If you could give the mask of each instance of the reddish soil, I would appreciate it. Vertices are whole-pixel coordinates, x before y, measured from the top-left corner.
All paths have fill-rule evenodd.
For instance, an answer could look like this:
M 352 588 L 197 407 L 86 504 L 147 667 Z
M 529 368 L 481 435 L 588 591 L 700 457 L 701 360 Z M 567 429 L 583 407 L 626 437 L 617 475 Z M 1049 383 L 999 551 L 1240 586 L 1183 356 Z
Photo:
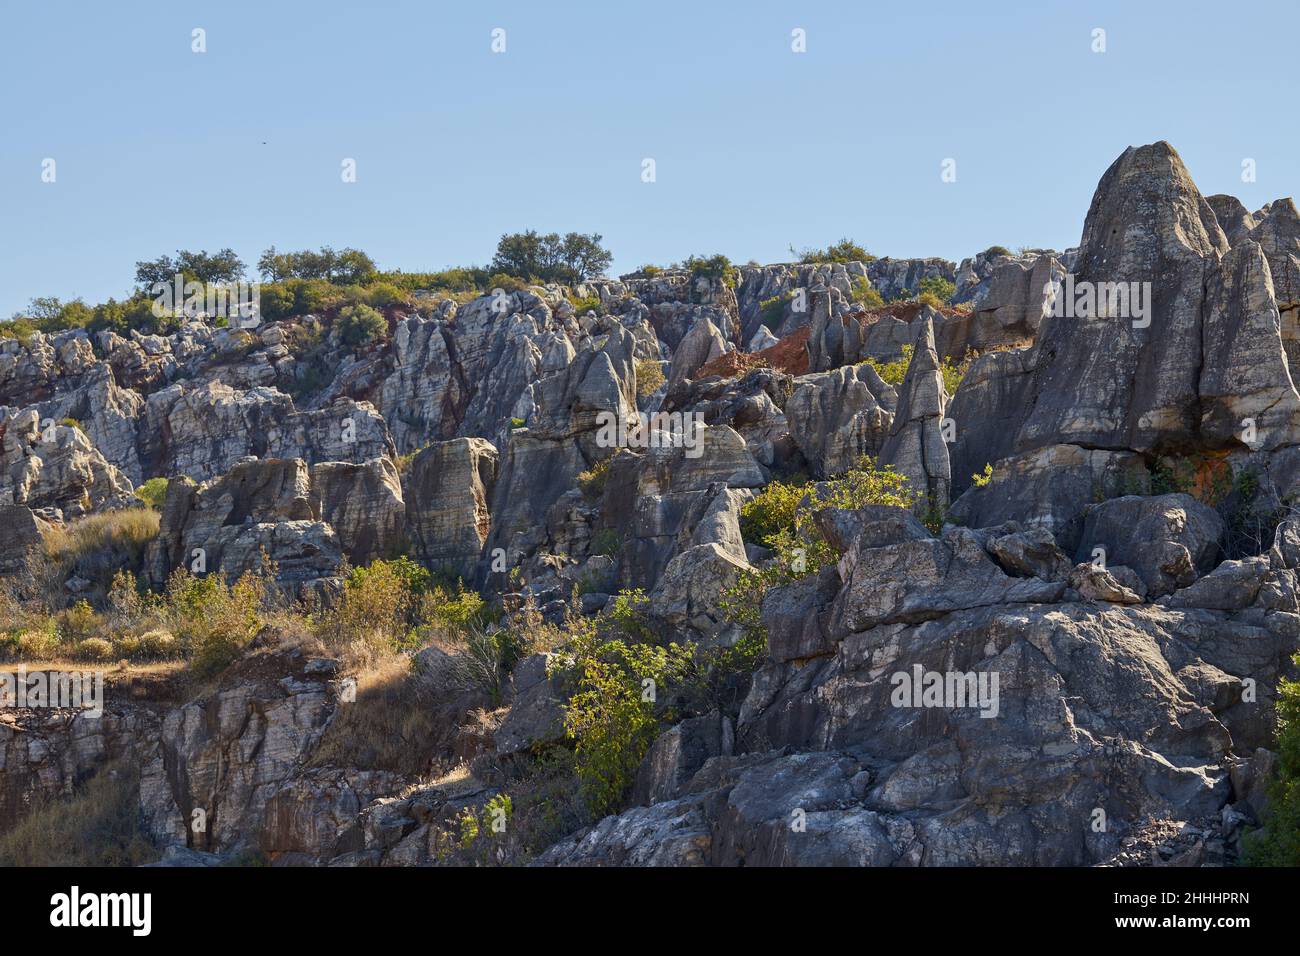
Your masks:
M 711 361 L 700 368 L 693 377 L 699 380 L 711 376 L 733 377 L 741 375 L 755 368 L 768 367 L 792 375 L 806 374 L 808 370 L 808 358 L 806 344 L 809 338 L 809 327 L 804 327 L 783 338 L 775 345 L 755 353 L 730 352 Z

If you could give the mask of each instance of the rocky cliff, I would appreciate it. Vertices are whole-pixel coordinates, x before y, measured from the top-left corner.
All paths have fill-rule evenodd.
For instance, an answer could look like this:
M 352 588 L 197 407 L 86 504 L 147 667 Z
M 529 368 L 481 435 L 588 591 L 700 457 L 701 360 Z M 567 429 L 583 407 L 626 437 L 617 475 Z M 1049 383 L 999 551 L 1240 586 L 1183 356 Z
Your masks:
M 938 259 L 746 266 L 721 279 L 678 270 L 455 300 L 430 293 L 390 311 L 383 340 L 349 348 L 328 316 L 304 315 L 249 330 L 218 329 L 196 319 L 168 337 L 68 331 L 0 342 L 0 574 L 16 580 L 33 567 L 42 542 L 96 516 L 139 505 L 131 491 L 151 478 L 169 479 L 155 536 L 113 565 L 158 590 L 186 567 L 228 582 L 269 566 L 284 601 L 326 610 L 340 601 L 350 569 L 401 556 L 471 588 L 513 622 L 523 612 L 554 638 L 500 663 L 500 693 L 467 692 L 461 674 L 475 644 L 402 648 L 407 695 L 384 705 L 420 711 L 386 759 L 347 748 L 358 664 L 281 624 L 265 626 L 232 665 L 169 700 L 115 699 L 104 715 L 6 713 L 0 727 L 0 821 L 10 824 L 112 762 L 133 764 L 141 825 L 166 861 L 206 863 L 248 851 L 280 864 L 396 865 L 468 861 L 480 825 L 504 800 L 568 807 L 545 783 L 574 748 L 573 713 L 584 686 L 562 667 L 581 622 L 623 621 L 635 606 L 634 644 L 726 656 L 758 637 L 760 651 L 703 702 L 672 686 L 616 798 L 553 814 L 543 840 L 534 822 L 475 862 L 662 865 L 1218 864 L 1235 860 L 1242 829 L 1260 821 L 1275 742 L 1277 688 L 1300 645 L 1300 401 L 1289 365 L 1300 356 L 1300 217 L 1288 198 L 1251 214 L 1230 196 L 1203 197 L 1172 147 L 1162 143 L 1127 149 L 1101 177 L 1076 250 L 984 253 L 956 264 Z M 753 501 L 787 486 L 808 518 L 788 540 L 755 531 Z M 912 296 L 927 278 L 952 282 L 951 300 L 866 304 L 866 292 Z M 899 481 L 904 501 L 845 499 L 864 473 Z M 755 579 L 764 582 L 740 614 L 733 595 Z M 819 555 L 812 568 L 790 563 L 789 544 Z M 86 590 L 83 576 L 59 584 L 66 602 Z M 781 342 L 805 341 L 794 364 Z

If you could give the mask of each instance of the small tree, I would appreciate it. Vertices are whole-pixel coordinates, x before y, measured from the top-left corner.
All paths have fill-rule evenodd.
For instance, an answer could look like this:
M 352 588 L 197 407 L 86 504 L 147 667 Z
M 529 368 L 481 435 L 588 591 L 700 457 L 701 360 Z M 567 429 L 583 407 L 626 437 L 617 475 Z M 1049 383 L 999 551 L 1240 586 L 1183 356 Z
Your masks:
M 202 251 L 178 250 L 175 257 L 163 256 L 155 260 L 137 262 L 136 281 L 139 287 L 147 290 L 157 283 L 171 283 L 176 275 L 180 275 L 187 281 L 195 281 L 207 284 L 233 283 L 244 276 L 245 266 L 232 249 L 224 248 L 213 254 Z
M 387 335 L 387 322 L 382 314 L 370 306 L 361 304 L 344 308 L 339 315 L 339 329 L 343 342 L 351 346 L 359 346 L 382 340 Z
M 556 282 L 577 283 L 603 273 L 612 261 L 612 254 L 600 245 L 601 235 L 570 233 L 562 237 L 556 233 L 542 235 L 532 229 L 521 233 L 502 235 L 489 270 L 524 279 Z

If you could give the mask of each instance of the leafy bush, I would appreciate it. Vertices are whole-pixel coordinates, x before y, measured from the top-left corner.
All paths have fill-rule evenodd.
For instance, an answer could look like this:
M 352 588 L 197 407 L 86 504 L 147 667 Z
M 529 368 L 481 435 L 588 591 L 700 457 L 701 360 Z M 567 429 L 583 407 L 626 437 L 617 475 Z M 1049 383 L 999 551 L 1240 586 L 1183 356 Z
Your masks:
M 568 300 L 574 307 L 576 314 L 580 315 L 590 312 L 599 312 L 601 308 L 601 300 L 599 294 L 585 297 L 569 297 Z
M 1000 256 L 1011 256 L 1011 252 L 1007 247 L 999 245 L 992 245 L 983 251 L 982 255 L 987 257 Z
M 451 631 L 458 631 L 484 622 L 487 610 L 484 599 L 477 593 L 466 588 L 459 581 L 453 589 L 439 584 L 421 596 L 419 615 L 422 622 Z M 407 572 L 407 579 L 412 590 L 419 594 L 423 579 L 416 571 Z M 400 563 L 412 564 L 406 559 L 398 559 L 398 566 L 406 567 Z
M 1279 680 L 1277 711 L 1278 730 L 1277 743 L 1278 756 L 1276 774 L 1269 786 L 1269 805 L 1261 828 L 1243 837 L 1243 863 L 1254 866 L 1300 866 L 1300 681 L 1284 679 Z M 1291 660 L 1300 668 L 1300 653 Z
M 552 657 L 551 670 L 564 669 L 575 675 L 577 688 L 564 708 L 565 735 L 573 742 L 577 775 L 585 801 L 593 814 L 602 815 L 619 804 L 633 781 L 635 773 L 664 719 L 672 720 L 669 708 L 657 705 L 666 698 L 665 688 L 684 679 L 692 667 L 693 647 L 671 644 L 667 647 L 627 642 L 622 639 L 604 640 L 593 628 L 576 636 L 566 655 Z
M 870 365 L 885 382 L 897 388 L 902 385 L 914 354 L 914 345 L 902 345 L 900 358 L 891 362 L 883 362 L 870 358 L 864 360 L 864 364 Z M 974 360 L 969 354 L 960 362 L 954 362 L 948 358 L 940 359 L 940 369 L 946 393 L 950 396 L 954 395 Z
M 919 284 L 919 294 L 924 302 L 928 296 L 937 301 L 938 305 L 929 304 L 936 308 L 947 303 L 957 290 L 954 283 L 947 280 L 940 276 L 933 276 L 922 279 Z
M 584 495 L 591 499 L 598 499 L 603 493 L 608 477 L 610 459 L 606 458 L 599 461 L 577 475 L 578 484 Z
M 169 480 L 164 477 L 155 477 L 144 482 L 135 489 L 134 495 L 156 511 L 161 511 L 165 501 Z
M 75 645 L 102 634 L 105 629 L 105 619 L 95 611 L 87 601 L 79 600 L 70 608 L 59 613 L 56 617 L 61 641 Z
M 353 569 L 346 578 L 340 602 L 333 611 L 318 618 L 318 630 L 322 636 L 338 644 L 356 645 L 369 653 L 383 653 L 410 642 L 420 624 L 420 609 L 430 607 L 422 598 L 430 590 L 431 576 L 427 570 L 404 556 L 391 561 L 375 560 L 367 567 Z
M 383 315 L 371 306 L 362 304 L 345 307 L 339 314 L 338 318 L 340 334 L 343 342 L 351 346 L 364 346 L 384 339 L 387 334 L 387 322 Z
M 869 357 L 863 361 L 875 370 L 882 380 L 896 388 L 901 386 L 904 380 L 914 352 L 914 346 L 909 344 L 901 346 L 901 358 L 891 362 L 883 362 Z
M 775 331 L 780 325 L 784 318 L 786 306 L 793 298 L 794 292 L 788 291 L 760 302 L 761 323 L 770 330 Z
M 635 373 L 638 398 L 643 399 L 654 393 L 666 380 L 661 363 L 656 360 L 647 358 L 635 361 Z
M 729 287 L 735 287 L 735 274 L 731 261 L 724 254 L 716 254 L 711 256 L 688 256 L 681 266 L 691 274 L 692 280 L 703 278 L 714 280 L 720 279 Z
M 166 615 L 172 630 L 180 639 L 190 658 L 191 670 L 200 678 L 216 674 L 234 662 L 263 626 L 262 609 L 268 598 L 270 582 L 265 574 L 244 573 L 233 585 L 228 585 L 216 575 L 196 576 L 180 567 L 169 578 L 166 588 Z
M 827 507 L 855 509 L 870 505 L 888 505 L 910 509 L 918 500 L 906 477 L 889 466 L 880 468 L 866 456 L 842 476 L 816 487 L 796 482 L 773 481 L 741 508 L 741 536 L 774 550 L 774 558 L 765 565 L 743 572 L 736 585 L 723 593 L 720 606 L 732 621 L 742 627 L 750 640 L 765 642 L 766 636 L 761 623 L 761 604 L 764 593 L 770 588 L 816 572 L 839 559 L 811 519 L 815 511 Z
M 800 262 L 807 264 L 826 263 L 870 262 L 877 258 L 869 253 L 864 248 L 847 238 L 842 238 L 839 242 L 832 244 L 823 250 L 813 249 L 806 249 L 798 254 Z
M 857 277 L 853 283 L 853 300 L 862 303 L 866 309 L 874 309 L 883 307 L 886 303 L 879 291 L 872 285 L 867 277 Z
M 606 528 L 599 531 L 593 536 L 590 548 L 591 553 L 595 555 L 616 556 L 622 547 L 623 539 L 619 532 L 611 528 Z
M 379 282 L 365 290 L 365 303 L 377 309 L 383 309 L 407 304 L 408 300 L 407 294 L 389 282 Z
M 950 358 L 941 359 L 940 369 L 943 379 L 945 390 L 950 397 L 956 394 L 957 390 L 973 362 L 970 352 L 960 362 L 954 363 Z

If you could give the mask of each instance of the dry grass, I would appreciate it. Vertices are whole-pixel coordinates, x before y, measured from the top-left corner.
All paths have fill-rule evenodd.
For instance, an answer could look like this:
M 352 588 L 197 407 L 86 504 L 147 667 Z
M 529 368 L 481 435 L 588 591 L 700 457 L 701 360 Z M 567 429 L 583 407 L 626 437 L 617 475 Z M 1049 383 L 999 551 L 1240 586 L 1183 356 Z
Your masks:
M 44 800 L 7 832 L 0 834 L 0 866 L 135 866 L 157 859 L 158 854 L 141 830 L 139 819 L 138 774 L 133 768 L 111 764 L 102 769 L 68 798 Z
M 138 559 L 148 541 L 157 535 L 160 523 L 160 514 L 150 508 L 132 508 L 94 514 L 61 527 L 50 526 L 45 533 L 46 554 L 54 560 L 61 562 L 74 561 L 93 552 L 108 549 L 122 550 L 132 554 Z
M 32 589 L 44 599 L 48 607 L 56 608 L 68 598 L 63 582 L 75 574 L 91 583 L 87 596 L 98 602 L 104 598 L 116 573 L 125 568 L 139 568 L 146 545 L 159 532 L 160 514 L 147 506 L 91 515 L 60 527 L 51 525 L 44 531 L 45 549 L 44 562 L 35 562 L 28 575 Z
M 346 766 L 361 769 L 382 769 L 415 776 L 423 776 L 435 771 L 446 730 L 444 716 L 427 696 L 420 680 L 412 671 L 410 659 L 401 655 L 374 662 L 357 676 L 356 701 L 342 704 L 311 760 L 312 766 Z

